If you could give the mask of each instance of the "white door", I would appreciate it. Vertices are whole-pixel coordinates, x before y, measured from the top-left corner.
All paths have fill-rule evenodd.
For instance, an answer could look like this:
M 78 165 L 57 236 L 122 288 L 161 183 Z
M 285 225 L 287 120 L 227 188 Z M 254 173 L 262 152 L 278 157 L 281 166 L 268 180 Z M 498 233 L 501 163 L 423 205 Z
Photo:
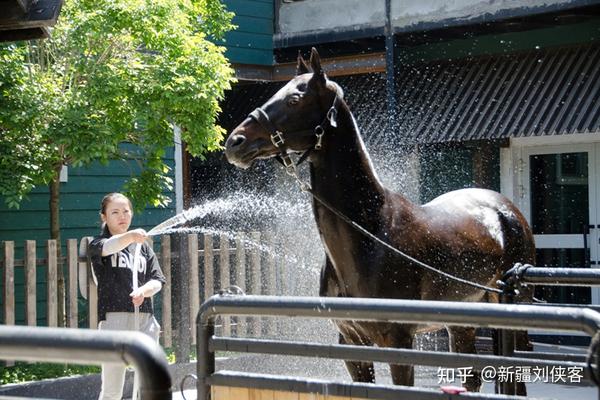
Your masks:
M 536 243 L 536 265 L 540 267 L 600 267 L 598 206 L 600 197 L 598 179 L 600 172 L 598 165 L 600 144 L 589 143 L 585 144 L 523 147 L 520 155 L 522 162 L 522 200 L 520 205 L 533 230 Z M 596 288 L 558 287 L 536 287 L 536 296 L 551 302 L 563 303 L 600 304 L 600 290 Z

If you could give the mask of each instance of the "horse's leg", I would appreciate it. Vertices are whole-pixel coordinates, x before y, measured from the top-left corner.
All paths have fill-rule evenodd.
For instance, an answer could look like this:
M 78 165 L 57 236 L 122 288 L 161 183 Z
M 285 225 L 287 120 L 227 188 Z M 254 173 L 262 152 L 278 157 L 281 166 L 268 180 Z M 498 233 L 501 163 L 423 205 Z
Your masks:
M 533 346 L 529 339 L 528 332 L 520 330 L 515 332 L 515 346 L 517 350 L 522 351 L 533 351 Z M 523 396 L 527 396 L 527 391 L 525 382 L 518 381 L 516 384 L 516 395 Z
M 412 365 L 389 364 L 393 383 L 397 385 L 412 386 L 414 385 L 414 366 Z M 412 349 L 414 336 L 409 332 L 400 331 L 388 337 L 388 347 Z
M 374 366 L 373 362 L 367 362 L 345 361 L 346 368 L 350 374 L 353 381 L 360 382 L 375 383 L 375 375 Z M 359 340 L 356 342 L 347 340 L 341 333 L 339 336 L 339 344 L 347 344 L 362 345 L 366 344 L 363 341 Z M 359 338 L 353 338 L 354 340 Z
M 453 327 L 446 327 L 449 335 L 449 345 L 451 353 L 452 352 L 474 354 L 476 353 L 475 340 L 476 342 L 476 332 L 475 328 L 469 327 L 465 327 L 451 326 Z M 472 376 L 467 376 L 464 384 L 465 388 L 470 391 L 479 391 L 481 386 L 481 372 L 473 370 L 472 372 Z
M 324 297 L 338 297 L 341 293 L 339 286 L 338 280 L 336 276 L 334 271 L 333 266 L 328 256 L 326 254 L 325 258 L 325 262 L 321 270 L 319 296 Z

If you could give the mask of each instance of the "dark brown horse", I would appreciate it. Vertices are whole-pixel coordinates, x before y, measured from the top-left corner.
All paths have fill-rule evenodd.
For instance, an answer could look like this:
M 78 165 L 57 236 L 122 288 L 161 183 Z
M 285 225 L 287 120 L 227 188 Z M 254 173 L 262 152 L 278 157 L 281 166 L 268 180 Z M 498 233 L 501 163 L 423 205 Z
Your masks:
M 507 198 L 496 192 L 480 189 L 464 189 L 445 194 L 422 206 L 415 205 L 401 195 L 384 188 L 375 173 L 353 117 L 343 98 L 342 89 L 324 75 L 317 52 L 313 49 L 310 59 L 312 74 L 302 58 L 298 58 L 298 74 L 259 109 L 255 111 L 232 132 L 226 142 L 226 155 L 230 163 L 245 169 L 256 159 L 264 159 L 312 149 L 309 156 L 312 191 L 320 198 L 379 238 L 415 258 L 440 270 L 483 285 L 494 286 L 496 281 L 517 262 L 534 264 L 535 248 L 531 231 L 521 213 Z M 497 297 L 487 295 L 484 291 L 425 270 L 363 235 L 320 202 L 315 200 L 313 208 L 320 235 L 326 251 L 326 262 L 322 271 L 320 294 L 326 296 L 464 301 L 497 301 Z M 435 327 L 399 324 L 343 321 L 338 323 L 341 343 L 403 348 L 412 348 L 414 333 L 439 328 Z M 475 328 L 448 326 L 451 351 L 475 353 Z M 373 364 L 364 362 L 345 362 L 354 381 L 375 381 Z M 414 378 L 412 366 L 390 365 L 394 384 L 412 385 Z M 478 390 L 481 380 L 476 376 L 465 384 L 469 390 Z

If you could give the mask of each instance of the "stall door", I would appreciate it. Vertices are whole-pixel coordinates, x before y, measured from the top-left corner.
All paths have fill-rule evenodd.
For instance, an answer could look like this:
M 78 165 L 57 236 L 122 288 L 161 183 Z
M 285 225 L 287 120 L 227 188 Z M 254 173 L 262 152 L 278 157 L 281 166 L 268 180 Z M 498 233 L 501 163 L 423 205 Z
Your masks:
M 595 268 L 599 267 L 598 220 L 598 172 L 597 161 L 600 148 L 598 144 L 584 144 L 526 148 L 523 150 L 524 174 L 523 182 L 526 199 L 524 210 L 532 227 L 535 238 L 537 251 L 536 264 L 541 267 L 576 267 Z M 536 296 L 550 302 L 587 304 L 599 304 L 598 289 L 569 287 L 537 287 Z

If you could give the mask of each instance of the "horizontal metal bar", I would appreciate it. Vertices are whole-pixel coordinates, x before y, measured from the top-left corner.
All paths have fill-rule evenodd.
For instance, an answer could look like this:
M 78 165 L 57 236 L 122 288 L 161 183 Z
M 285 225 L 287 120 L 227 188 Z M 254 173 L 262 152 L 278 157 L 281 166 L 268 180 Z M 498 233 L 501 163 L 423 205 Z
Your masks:
M 249 315 L 303 317 L 364 321 L 380 321 L 414 323 L 424 323 L 497 328 L 546 329 L 584 332 L 591 336 L 600 330 L 600 313 L 585 308 L 555 307 L 538 307 L 534 305 L 473 303 L 465 302 L 427 301 L 352 298 L 295 297 L 256 296 L 252 295 L 240 296 L 217 296 L 210 297 L 202 306 L 198 315 L 197 324 L 206 325 L 218 315 Z
M 228 351 L 252 353 L 302 356 L 357 361 L 370 361 L 397 364 L 454 367 L 471 367 L 478 369 L 489 367 L 504 367 L 513 366 L 581 368 L 585 370 L 587 366 L 584 362 L 574 362 L 557 359 L 546 360 L 540 357 L 505 357 L 488 355 L 427 351 L 408 349 L 387 348 L 347 345 L 330 345 L 305 342 L 298 342 L 252 339 L 213 337 L 209 342 L 209 351 Z
M 566 286 L 600 286 L 600 269 L 590 268 L 563 268 L 529 267 L 524 269 L 520 277 L 521 282 L 541 285 Z
M 522 351 L 514 351 L 514 356 L 531 359 L 539 359 L 552 360 L 567 361 L 577 363 L 583 363 L 584 366 L 587 366 L 586 361 L 586 356 L 581 354 L 569 353 L 568 354 L 560 353 L 541 352 L 537 351 L 530 352 Z
M 408 398 L 416 400 L 463 400 L 467 399 L 472 400 L 522 400 L 524 397 L 470 392 L 457 395 L 444 393 L 440 390 L 402 386 L 380 385 L 365 383 L 340 383 L 314 379 L 246 373 L 221 370 L 216 372 L 206 379 L 207 384 L 213 386 L 239 387 L 300 393 L 316 393 L 329 396 L 334 396 L 371 399 L 386 399 L 395 400 L 403 398 Z
M 161 347 L 148 336 L 140 332 L 108 331 L 20 326 L 0 326 L 0 358 L 7 360 L 28 361 L 42 361 L 77 364 L 86 364 L 117 363 L 132 364 L 140 377 L 141 399 L 171 399 L 171 379 L 165 354 Z
M 536 306 L 543 307 L 564 307 L 579 308 L 583 309 L 585 308 L 593 310 L 597 312 L 600 312 L 600 306 L 591 304 L 574 304 L 552 303 L 532 303 Z

